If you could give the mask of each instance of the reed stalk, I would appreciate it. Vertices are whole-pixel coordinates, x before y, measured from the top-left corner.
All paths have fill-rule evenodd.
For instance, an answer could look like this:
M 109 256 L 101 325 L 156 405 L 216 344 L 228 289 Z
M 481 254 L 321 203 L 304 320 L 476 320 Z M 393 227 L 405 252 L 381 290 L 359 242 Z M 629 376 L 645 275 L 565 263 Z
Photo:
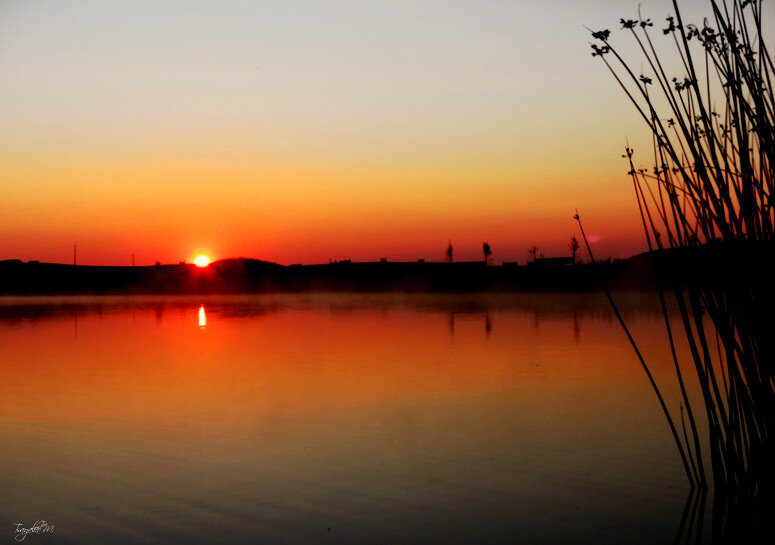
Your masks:
M 651 133 L 652 149 L 641 164 L 628 144 L 625 156 L 654 270 L 675 375 L 681 394 L 680 407 L 683 436 L 677 434 L 673 419 L 632 337 L 621 320 L 666 414 L 690 484 L 704 488 L 709 474 L 717 493 L 713 504 L 738 505 L 741 498 L 771 498 L 775 476 L 775 322 L 772 317 L 775 301 L 773 258 L 775 254 L 775 172 L 775 67 L 765 39 L 763 0 L 708 0 L 709 16 L 699 25 L 685 23 L 677 0 L 673 0 L 673 13 L 658 34 L 649 18 L 620 19 L 621 29 L 634 42 L 640 57 L 631 61 L 619 52 L 609 30 L 592 31 L 592 55 L 600 59 L 628 98 Z M 700 391 L 698 407 L 690 401 L 688 379 Z M 688 348 L 688 367 L 679 361 L 678 343 Z M 674 60 L 679 72 L 670 75 L 668 60 Z M 667 311 L 671 298 L 678 314 Z M 688 431 L 682 416 L 685 409 Z

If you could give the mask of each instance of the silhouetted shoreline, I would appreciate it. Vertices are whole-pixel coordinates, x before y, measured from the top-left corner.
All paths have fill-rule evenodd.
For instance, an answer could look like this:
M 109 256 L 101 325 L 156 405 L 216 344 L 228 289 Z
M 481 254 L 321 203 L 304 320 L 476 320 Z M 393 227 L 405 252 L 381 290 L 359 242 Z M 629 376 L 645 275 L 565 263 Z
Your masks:
M 660 270 L 668 285 L 678 277 L 696 283 L 712 279 L 732 282 L 736 276 L 730 274 L 736 266 L 743 265 L 753 283 L 767 283 L 775 256 L 775 247 L 771 242 L 755 243 L 737 241 L 733 243 L 714 242 L 702 247 L 678 250 L 672 249 L 640 254 L 626 259 L 593 264 L 572 264 L 571 258 L 547 258 L 521 265 L 512 262 L 491 266 L 482 261 L 460 262 L 360 262 L 342 261 L 316 265 L 284 265 L 248 258 L 235 258 L 216 261 L 204 268 L 185 263 L 148 266 L 86 266 L 8 260 L 0 261 L 0 295 L 133 295 L 238 294 L 327 292 L 358 293 L 483 293 L 545 291 L 564 292 L 597 292 L 603 283 L 611 289 L 633 291 L 651 291 L 655 289 L 655 271 Z
M 479 262 L 336 262 L 320 265 L 283 265 L 247 258 L 228 259 L 214 262 L 203 268 L 190 264 L 143 266 L 95 266 L 69 265 L 12 260 L 0 261 L 0 295 L 110 294 L 215 294 L 260 293 L 348 292 L 457 293 L 541 291 L 585 292 L 599 289 L 601 279 L 617 287 L 636 290 L 651 289 L 647 268 L 641 258 L 637 257 L 594 266 L 582 264 L 556 264 L 549 260 L 518 266 L 512 263 L 494 266 Z

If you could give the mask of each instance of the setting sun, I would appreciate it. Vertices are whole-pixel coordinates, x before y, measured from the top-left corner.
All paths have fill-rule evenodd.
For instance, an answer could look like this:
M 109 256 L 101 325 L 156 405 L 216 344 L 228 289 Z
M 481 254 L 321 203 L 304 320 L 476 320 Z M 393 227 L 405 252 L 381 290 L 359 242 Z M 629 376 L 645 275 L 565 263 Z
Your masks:
M 210 263 L 210 258 L 204 255 L 199 255 L 201 256 L 196 257 L 194 261 L 194 264 L 199 267 L 207 267 Z

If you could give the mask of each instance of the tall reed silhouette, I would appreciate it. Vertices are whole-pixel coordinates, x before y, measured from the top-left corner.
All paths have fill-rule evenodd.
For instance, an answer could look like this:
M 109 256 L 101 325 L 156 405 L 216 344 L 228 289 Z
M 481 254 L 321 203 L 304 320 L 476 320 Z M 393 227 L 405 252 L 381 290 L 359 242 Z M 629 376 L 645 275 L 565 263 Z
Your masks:
M 652 143 L 645 167 L 636 162 L 634 149 L 627 145 L 624 153 L 651 257 L 674 370 L 681 397 L 679 406 L 669 410 L 642 356 L 637 352 L 665 413 L 692 488 L 706 489 L 710 482 L 715 488 L 714 509 L 723 514 L 713 522 L 722 534 L 767 524 L 762 518 L 742 521 L 732 510 L 736 505 L 759 506 L 771 502 L 775 471 L 775 336 L 773 283 L 775 151 L 775 68 L 764 37 L 762 0 L 708 0 L 709 15 L 700 26 L 684 22 L 678 1 L 672 1 L 674 13 L 666 19 L 665 27 L 656 31 L 650 18 L 620 19 L 621 27 L 640 51 L 637 60 L 627 60 L 615 45 L 609 30 L 593 31 L 592 55 L 602 61 L 650 130 Z M 679 361 L 680 345 L 688 347 L 688 367 Z M 692 404 L 691 386 L 696 383 L 700 392 Z M 668 312 L 668 304 L 674 304 L 678 313 Z M 636 351 L 638 347 L 621 320 Z M 670 74 L 670 66 L 677 66 L 678 73 Z

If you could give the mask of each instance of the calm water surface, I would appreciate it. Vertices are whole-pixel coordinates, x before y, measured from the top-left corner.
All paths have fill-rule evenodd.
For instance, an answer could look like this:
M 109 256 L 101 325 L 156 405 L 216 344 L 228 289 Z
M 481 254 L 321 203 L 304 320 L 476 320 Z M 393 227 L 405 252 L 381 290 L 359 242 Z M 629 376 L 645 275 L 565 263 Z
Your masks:
M 600 297 L 539 296 L 413 297 L 262 296 L 247 298 L 108 298 L 0 300 L 0 529 L 0 538 L 12 542 L 15 522 L 28 526 L 41 519 L 55 525 L 53 533 L 27 536 L 28 543 L 360 543 L 670 543 L 677 531 L 687 493 L 682 467 L 656 402 L 624 336 Z M 628 319 L 656 366 L 656 376 L 667 376 L 662 321 L 647 303 L 629 303 Z

